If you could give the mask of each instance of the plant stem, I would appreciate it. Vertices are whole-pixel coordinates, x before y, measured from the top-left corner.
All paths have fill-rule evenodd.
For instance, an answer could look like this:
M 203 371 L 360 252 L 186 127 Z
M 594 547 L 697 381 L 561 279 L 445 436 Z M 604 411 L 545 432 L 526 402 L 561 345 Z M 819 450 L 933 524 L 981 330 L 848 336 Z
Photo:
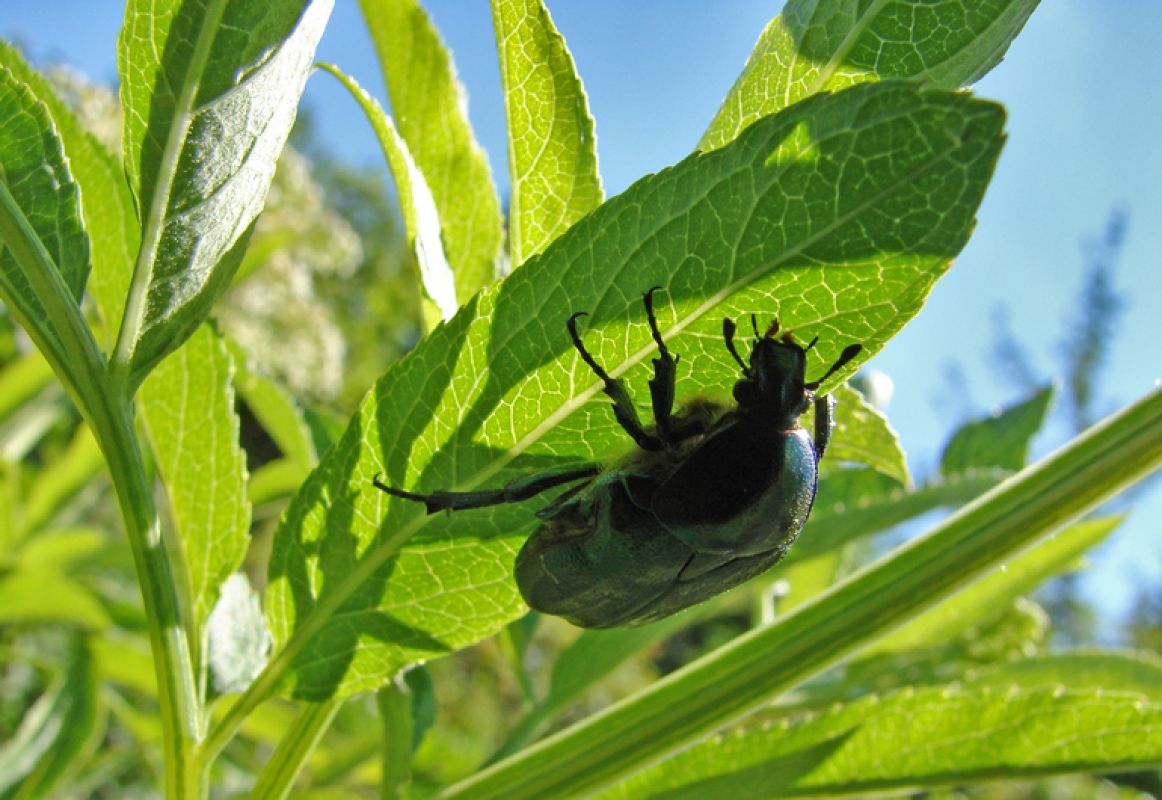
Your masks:
M 449 788 L 441 797 L 503 798 L 552 797 L 583 793 L 609 784 L 745 715 L 784 691 L 833 666 L 883 634 L 998 566 L 1021 550 L 1091 510 L 1162 466 L 1162 390 L 1157 389 L 1079 436 L 1064 447 L 959 510 L 927 533 L 875 562 L 768 628 L 752 631 L 656 683 L 652 687 Z
M 127 532 L 142 593 L 155 669 L 164 741 L 165 781 L 167 798 L 187 797 L 199 790 L 196 772 L 191 772 L 191 748 L 198 731 L 198 700 L 194 689 L 193 670 L 169 553 L 166 549 L 133 424 L 131 402 L 123 386 L 111 387 L 110 373 L 86 323 L 51 257 L 0 183 L 0 240 L 13 254 L 27 278 L 31 294 L 44 310 L 44 319 L 28 316 L 14 286 L 0 285 L 17 320 L 35 342 L 88 423 L 106 459 Z

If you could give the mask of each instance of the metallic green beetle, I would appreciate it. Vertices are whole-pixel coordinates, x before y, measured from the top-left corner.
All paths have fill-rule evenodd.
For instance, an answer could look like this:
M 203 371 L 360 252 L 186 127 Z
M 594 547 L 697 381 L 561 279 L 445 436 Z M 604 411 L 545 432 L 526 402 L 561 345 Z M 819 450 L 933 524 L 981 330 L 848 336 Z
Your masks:
M 832 428 L 833 399 L 813 394 L 823 381 L 858 355 L 862 346 L 850 344 L 821 379 L 805 382 L 806 353 L 816 342 L 801 348 L 787 332 L 777 339 L 778 322 L 756 338 L 747 364 L 734 347 L 735 323 L 724 319 L 724 344 L 742 369 L 743 378 L 734 385 L 734 407 L 701 398 L 675 413 L 673 409 L 677 359 L 666 349 L 653 310 L 654 287 L 643 296 L 648 319 L 659 353 L 649 385 L 655 424 L 643 427 L 622 383 L 611 378 L 586 350 L 576 329 L 577 313 L 566 324 L 576 350 L 602 381 L 617 420 L 638 445 L 634 451 L 607 469 L 595 464 L 526 476 L 496 490 L 419 494 L 389 487 L 376 478 L 373 483 L 387 494 L 424 503 L 429 513 L 522 501 L 558 485 L 576 484 L 536 514 L 543 520 L 517 556 L 514 573 L 519 589 L 529 606 L 587 628 L 631 626 L 658 620 L 719 594 L 767 570 L 786 555 L 810 513 L 816 489 L 817 465 L 827 446 Z M 814 402 L 814 443 L 797 420 Z

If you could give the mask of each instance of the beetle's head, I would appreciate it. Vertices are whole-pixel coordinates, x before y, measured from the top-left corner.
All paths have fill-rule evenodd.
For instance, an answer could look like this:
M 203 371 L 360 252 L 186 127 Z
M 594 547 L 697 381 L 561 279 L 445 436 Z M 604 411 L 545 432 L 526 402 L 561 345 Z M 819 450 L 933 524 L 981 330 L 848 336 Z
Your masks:
M 724 320 L 724 332 L 727 348 L 742 368 L 744 377 L 736 383 L 732 393 L 742 413 L 755 413 L 772 418 L 773 422 L 790 427 L 810 406 L 814 398 L 814 391 L 829 377 L 844 366 L 862 350 L 861 344 L 848 345 L 834 365 L 817 381 L 806 382 L 806 353 L 818 342 L 817 337 L 804 347 L 797 344 L 788 331 L 778 338 L 779 325 L 776 320 L 764 334 L 759 335 L 752 316 L 752 324 L 755 328 L 755 340 L 748 364 L 744 363 L 734 346 L 733 337 L 736 327 L 730 319 Z

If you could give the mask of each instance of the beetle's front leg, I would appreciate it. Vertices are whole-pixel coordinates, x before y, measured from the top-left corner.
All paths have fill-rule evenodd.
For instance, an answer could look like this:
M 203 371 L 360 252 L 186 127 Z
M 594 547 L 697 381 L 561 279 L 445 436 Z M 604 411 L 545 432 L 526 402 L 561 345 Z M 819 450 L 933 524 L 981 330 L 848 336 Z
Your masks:
M 836 402 L 833 396 L 826 395 L 821 397 L 816 397 L 814 403 L 814 447 L 817 463 L 821 460 L 828 445 L 835 426 L 833 413 Z
M 664 449 L 662 440 L 646 431 L 639 420 L 636 411 L 622 382 L 611 378 L 586 350 L 576 329 L 576 318 L 586 316 L 586 312 L 578 312 L 568 319 L 566 324 L 574 345 L 583 360 L 604 383 L 603 391 L 612 399 L 615 416 L 618 422 L 642 449 L 656 451 Z
M 373 479 L 373 486 L 390 495 L 423 503 L 429 515 L 444 510 L 455 511 L 523 501 L 549 489 L 568 483 L 596 476 L 601 470 L 600 465 L 588 465 L 584 467 L 538 473 L 513 480 L 500 489 L 469 492 L 452 492 L 440 491 L 429 494 L 418 494 L 388 486 L 381 481 L 378 474 Z
M 643 299 L 652 336 L 658 348 L 659 356 L 653 360 L 654 376 L 649 382 L 653 412 L 657 431 L 660 438 L 667 445 L 675 444 L 683 438 L 675 428 L 673 414 L 675 393 L 677 357 L 672 356 L 665 344 L 659 330 L 653 306 L 653 294 L 662 287 L 656 286 L 646 292 Z

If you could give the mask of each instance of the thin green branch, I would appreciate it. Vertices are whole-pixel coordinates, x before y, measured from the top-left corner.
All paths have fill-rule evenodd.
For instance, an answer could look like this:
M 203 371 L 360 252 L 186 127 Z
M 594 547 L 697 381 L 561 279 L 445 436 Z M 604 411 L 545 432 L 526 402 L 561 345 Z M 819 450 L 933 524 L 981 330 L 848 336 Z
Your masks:
M 249 796 L 262 800 L 279 800 L 289 794 L 297 777 L 343 703 L 343 699 L 332 699 L 322 703 L 305 704 L 300 710 L 289 730 L 282 736 L 277 747 L 260 774 Z
M 551 797 L 580 793 L 607 785 L 749 713 L 782 692 L 839 663 L 886 632 L 982 576 L 1033 543 L 1094 508 L 1162 466 L 1162 390 L 1155 390 L 955 513 L 925 535 L 891 553 L 772 626 L 756 630 L 659 681 L 654 686 L 449 788 L 442 797 L 502 798 Z

